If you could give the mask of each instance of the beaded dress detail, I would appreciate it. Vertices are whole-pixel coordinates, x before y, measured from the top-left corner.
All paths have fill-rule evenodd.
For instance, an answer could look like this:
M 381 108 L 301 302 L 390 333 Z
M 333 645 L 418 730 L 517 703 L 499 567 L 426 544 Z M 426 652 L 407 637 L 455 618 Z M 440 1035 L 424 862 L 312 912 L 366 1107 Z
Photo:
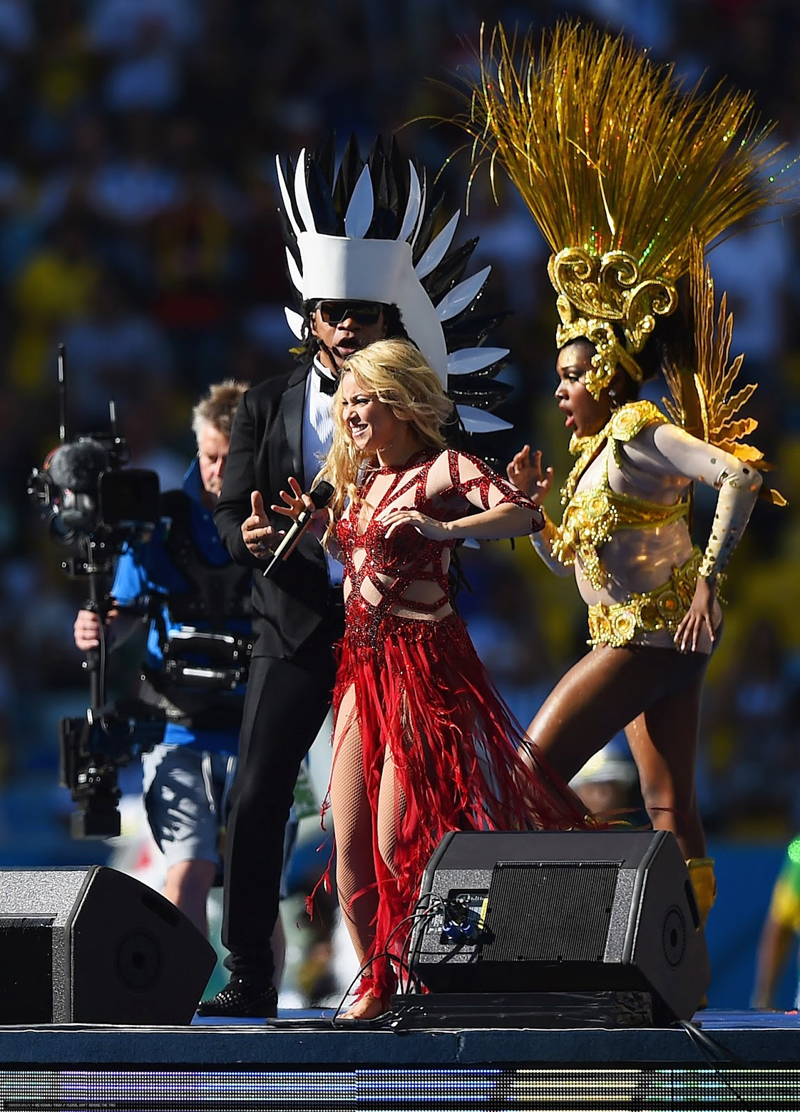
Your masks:
M 372 815 L 372 850 L 378 895 L 371 969 L 359 988 L 385 997 L 394 988 L 395 976 L 390 956 L 400 960 L 410 930 L 405 918 L 413 912 L 424 868 L 443 834 L 453 830 L 542 828 L 571 829 L 589 826 L 579 799 L 533 755 L 530 769 L 516 753 L 525 735 L 489 679 L 460 618 L 451 609 L 448 581 L 450 554 L 455 542 L 426 539 L 408 524 L 386 537 L 385 512 L 396 507 L 411 508 L 442 521 L 464 517 L 472 507 L 482 511 L 507 502 L 530 509 L 533 531 L 543 527 L 543 514 L 533 502 L 475 457 L 448 449 L 438 454 L 420 453 L 400 468 L 367 471 L 356 498 L 337 524 L 336 535 L 345 565 L 346 634 L 339 647 L 339 668 L 334 698 L 336 740 L 345 737 L 354 723 L 360 733 L 364 781 Z M 390 756 L 401 802 L 395 808 L 391 862 L 384 860 L 378 814 L 383 767 Z M 366 893 L 362 890 L 354 894 L 351 905 Z M 338 747 L 333 754 L 335 778 Z

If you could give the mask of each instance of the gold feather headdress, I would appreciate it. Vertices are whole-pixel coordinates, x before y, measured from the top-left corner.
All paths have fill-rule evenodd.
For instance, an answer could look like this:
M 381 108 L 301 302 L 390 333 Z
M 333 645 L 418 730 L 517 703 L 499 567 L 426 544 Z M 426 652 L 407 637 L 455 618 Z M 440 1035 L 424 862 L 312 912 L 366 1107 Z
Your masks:
M 643 376 L 636 359 L 660 316 L 671 314 L 677 305 L 676 281 L 689 270 L 693 240 L 705 246 L 721 233 L 774 198 L 776 157 L 782 147 L 766 142 L 772 128 L 758 126 L 750 94 L 715 89 L 704 95 L 696 88 L 684 93 L 670 66 L 654 64 L 645 53 L 623 39 L 573 23 L 559 23 L 536 51 L 530 34 L 517 46 L 498 24 L 486 52 L 482 46 L 479 78 L 467 83 L 471 109 L 455 119 L 474 139 L 474 156 L 491 155 L 492 175 L 499 164 L 519 191 L 553 252 L 547 271 L 557 294 L 559 347 L 581 335 L 595 344 L 594 373 L 586 376 L 586 385 L 596 398 L 620 365 L 638 382 Z

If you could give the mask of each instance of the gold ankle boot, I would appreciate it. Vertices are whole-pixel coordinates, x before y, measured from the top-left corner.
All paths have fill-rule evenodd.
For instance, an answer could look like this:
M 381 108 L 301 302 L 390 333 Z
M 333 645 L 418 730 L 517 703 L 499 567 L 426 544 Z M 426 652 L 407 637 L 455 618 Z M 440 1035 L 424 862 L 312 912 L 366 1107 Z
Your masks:
M 686 862 L 702 925 L 704 928 L 716 897 L 716 881 L 713 868 L 713 858 L 690 858 Z M 698 1005 L 698 1010 L 708 1007 L 707 997 L 705 993 Z
M 706 857 L 704 858 L 691 858 L 686 861 L 702 925 L 705 927 L 716 896 L 716 882 L 713 868 L 714 860 Z

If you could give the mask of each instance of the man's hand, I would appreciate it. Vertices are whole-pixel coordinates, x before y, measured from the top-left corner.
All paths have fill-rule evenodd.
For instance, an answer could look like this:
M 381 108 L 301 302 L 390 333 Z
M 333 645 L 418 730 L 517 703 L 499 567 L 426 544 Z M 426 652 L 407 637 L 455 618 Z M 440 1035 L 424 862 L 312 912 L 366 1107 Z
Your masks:
M 259 491 L 252 491 L 251 496 L 251 515 L 242 523 L 241 531 L 244 542 L 251 554 L 257 558 L 264 558 L 274 550 L 281 538 L 281 534 L 275 530 L 266 514 L 262 496 Z
M 101 635 L 103 631 L 100 618 L 97 612 L 85 609 L 81 609 L 78 613 L 74 625 L 74 638 L 77 649 L 86 652 L 99 647 Z M 108 614 L 108 620 L 112 621 L 118 617 L 118 611 L 113 608 Z
M 541 471 L 542 451 L 536 451 L 532 453 L 529 445 L 525 444 L 521 450 L 515 455 L 507 467 L 507 478 L 536 504 L 541 505 L 552 486 L 554 475 L 552 467 L 547 468 L 545 472 Z

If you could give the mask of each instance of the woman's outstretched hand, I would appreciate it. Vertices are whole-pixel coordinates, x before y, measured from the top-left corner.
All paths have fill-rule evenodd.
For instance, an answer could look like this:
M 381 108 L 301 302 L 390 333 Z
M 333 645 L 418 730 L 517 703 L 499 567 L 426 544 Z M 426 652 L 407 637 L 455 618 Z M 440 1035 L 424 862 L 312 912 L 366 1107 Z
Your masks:
M 542 471 L 542 451 L 531 452 L 530 445 L 525 444 L 521 450 L 516 453 L 508 465 L 506 471 L 508 479 L 537 505 L 541 505 L 552 486 L 554 476 L 552 466 Z
M 712 645 L 715 641 L 713 615 L 717 589 L 716 580 L 698 577 L 692 602 L 674 636 L 674 641 L 681 652 L 696 651 L 702 632 L 706 629 Z

